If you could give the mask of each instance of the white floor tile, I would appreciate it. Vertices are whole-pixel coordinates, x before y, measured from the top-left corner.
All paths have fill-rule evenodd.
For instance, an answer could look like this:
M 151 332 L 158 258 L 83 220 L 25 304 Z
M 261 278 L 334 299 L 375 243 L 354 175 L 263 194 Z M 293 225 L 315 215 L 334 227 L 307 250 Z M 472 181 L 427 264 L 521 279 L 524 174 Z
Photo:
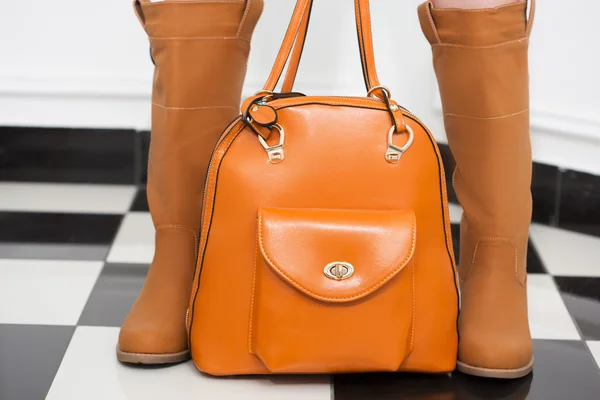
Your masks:
M 531 237 L 536 248 L 541 258 L 549 273 L 556 276 L 579 276 L 600 277 L 600 264 L 598 261 L 600 258 L 600 238 L 567 231 L 537 224 L 533 224 L 531 228 Z
M 449 203 L 449 207 L 451 223 L 460 223 L 461 221 L 463 210 L 461 206 L 453 203 Z
M 166 368 L 147 369 L 125 366 L 117 362 L 114 352 L 118 334 L 118 328 L 78 327 L 72 339 L 46 400 L 96 399 L 127 400 L 201 399 L 220 400 L 330 400 L 330 385 L 328 377 L 290 377 L 236 378 L 230 379 L 210 377 L 199 373 L 190 362 Z
M 587 343 L 599 367 L 600 367 L 600 341 L 588 341 Z
M 115 263 L 151 263 L 154 252 L 154 228 L 150 214 L 146 212 L 133 212 L 126 215 L 121 225 L 116 238 L 110 251 L 107 261 Z
M 0 211 L 48 212 L 111 214 L 123 214 L 128 210 L 133 200 L 136 190 L 136 186 L 112 185 L 57 184 L 27 183 L 12 183 L 0 183 Z
M 574 323 L 552 278 L 546 275 L 537 275 L 533 274 L 528 276 L 528 295 L 529 319 L 532 336 L 535 339 L 578 340 L 580 336 Z
M 0 323 L 17 324 L 62 325 L 76 325 L 87 299 L 102 268 L 103 263 L 98 261 L 52 261 L 30 260 L 0 260 L 0 305 Z

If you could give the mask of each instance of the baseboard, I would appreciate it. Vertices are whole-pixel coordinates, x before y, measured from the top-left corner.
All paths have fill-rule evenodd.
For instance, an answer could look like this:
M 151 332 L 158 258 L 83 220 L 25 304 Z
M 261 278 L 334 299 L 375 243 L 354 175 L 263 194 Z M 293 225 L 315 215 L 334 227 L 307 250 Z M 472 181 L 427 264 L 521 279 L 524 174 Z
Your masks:
M 94 184 L 132 184 L 141 182 L 146 168 L 142 166 L 141 158 L 145 151 L 141 141 L 144 136 L 133 130 L 115 130 L 111 129 L 97 130 L 92 129 L 7 127 L 0 127 L 0 181 L 77 183 Z
M 0 127 L 0 181 L 102 184 L 128 184 L 145 185 L 150 139 L 150 131 L 102 129 L 103 130 L 18 127 Z M 533 221 L 589 234 L 600 235 L 600 176 L 579 171 L 560 168 L 554 165 L 534 162 L 532 192 L 534 202 Z M 452 188 L 451 175 L 454 168 L 454 162 L 449 147 L 443 143 L 439 144 L 445 167 L 450 201 L 457 203 L 458 199 Z

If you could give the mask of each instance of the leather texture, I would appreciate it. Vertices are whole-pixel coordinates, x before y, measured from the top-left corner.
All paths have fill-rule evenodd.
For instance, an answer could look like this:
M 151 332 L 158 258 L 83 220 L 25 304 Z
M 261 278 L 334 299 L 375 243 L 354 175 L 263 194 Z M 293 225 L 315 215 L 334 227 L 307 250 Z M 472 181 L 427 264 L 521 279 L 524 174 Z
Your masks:
M 528 41 L 533 19 L 533 8 L 528 22 L 525 1 L 490 9 L 474 10 L 436 9 L 430 2 L 419 6 L 420 24 L 433 49 L 434 64 L 442 99 L 448 141 L 456 162 L 453 185 L 464 211 L 461 227 L 460 271 L 462 302 L 459 330 L 460 334 L 459 361 L 474 367 L 497 370 L 512 370 L 527 366 L 532 360 L 532 342 L 528 323 L 526 281 L 526 265 L 528 233 L 531 218 L 532 204 L 530 191 L 532 163 L 529 127 Z
M 185 317 L 197 255 L 203 190 L 209 159 L 220 133 L 237 114 L 250 46 L 250 39 L 263 7 L 262 0 L 242 0 L 212 1 L 208 0 L 151 2 L 144 0 L 134 2 L 135 10 L 150 40 L 155 69 L 152 99 L 152 129 L 148 173 L 148 200 L 156 232 L 156 247 L 154 259 L 143 289 L 121 329 L 118 346 L 122 352 L 160 355 L 185 351 L 188 347 L 185 325 Z
M 372 211 L 308 209 L 260 209 L 258 225 L 258 255 L 254 273 L 250 323 L 250 351 L 262 360 L 271 372 L 280 373 L 326 372 L 341 370 L 361 372 L 365 370 L 397 371 L 411 349 L 414 338 L 413 314 L 414 252 L 416 244 L 416 220 L 411 211 Z M 336 261 L 349 263 L 356 269 L 349 278 L 342 280 L 329 279 L 324 273 L 324 266 Z
M 272 164 L 251 122 L 238 118 L 222 133 L 210 162 L 202 215 L 198 261 L 189 306 L 188 333 L 193 362 L 200 370 L 213 375 L 389 371 L 450 372 L 455 368 L 457 352 L 458 277 L 454 267 L 444 174 L 440 155 L 432 135 L 416 117 L 400 108 L 396 111 L 414 135 L 414 142 L 397 163 L 390 163 L 386 157 L 390 132 L 399 147 L 409 140 L 409 130 L 398 131 L 390 114 L 391 101 L 375 96 L 356 98 L 272 94 L 300 31 L 309 0 L 299 0 L 281 49 L 264 91 L 244 102 L 243 110 L 259 97 L 276 111 L 278 123 L 284 132 L 283 148 L 285 157 Z M 356 270 L 348 279 L 330 281 L 323 269 L 333 262 L 350 262 Z M 356 0 L 363 29 L 368 25 L 368 1 Z M 280 143 L 282 137 L 275 128 L 267 140 L 267 147 Z M 359 34 L 364 43 L 371 42 L 370 26 Z M 373 53 L 363 50 L 366 63 L 374 68 Z M 372 43 L 360 46 L 372 50 Z

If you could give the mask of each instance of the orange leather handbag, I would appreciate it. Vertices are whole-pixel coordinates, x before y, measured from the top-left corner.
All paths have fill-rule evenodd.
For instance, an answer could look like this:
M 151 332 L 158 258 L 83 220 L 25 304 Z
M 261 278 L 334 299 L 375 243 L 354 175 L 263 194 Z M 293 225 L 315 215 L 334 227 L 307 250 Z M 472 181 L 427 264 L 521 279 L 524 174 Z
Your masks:
M 205 191 L 197 265 L 187 321 L 192 360 L 200 370 L 213 375 L 364 372 L 381 371 L 450 372 L 456 367 L 458 295 L 443 167 L 434 138 L 420 120 L 391 99 L 389 90 L 379 84 L 375 69 L 368 0 L 355 0 L 356 16 L 367 97 L 310 97 L 291 91 L 306 35 L 312 0 L 298 1 L 282 46 L 264 90 L 244 102 L 241 115 L 228 126 L 218 142 L 211 159 Z M 281 93 L 273 92 L 289 58 L 291 63 Z

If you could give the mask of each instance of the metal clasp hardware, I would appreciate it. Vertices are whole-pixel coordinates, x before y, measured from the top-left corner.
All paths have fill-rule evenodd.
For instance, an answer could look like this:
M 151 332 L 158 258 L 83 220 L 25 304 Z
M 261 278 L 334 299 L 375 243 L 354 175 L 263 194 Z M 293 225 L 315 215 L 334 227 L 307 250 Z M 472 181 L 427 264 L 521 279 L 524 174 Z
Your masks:
M 278 144 L 273 146 L 269 146 L 265 139 L 258 134 L 258 139 L 260 143 L 268 154 L 269 160 L 271 163 L 276 164 L 284 161 L 285 157 L 284 149 L 285 137 L 285 132 L 282 126 L 278 124 L 275 124 L 271 127 L 278 130 L 280 135 L 279 142 Z
M 368 90 L 367 97 L 371 96 L 384 101 L 387 99 L 377 97 L 374 93 L 375 91 L 380 90 L 385 93 L 388 99 L 391 99 L 392 97 L 390 89 L 384 86 L 380 85 L 372 87 L 369 91 Z
M 333 280 L 342 280 L 346 279 L 350 277 L 354 274 L 354 268 L 351 264 L 344 262 L 334 262 L 327 265 L 324 270 L 324 274 L 329 278 Z
M 386 160 L 390 163 L 395 164 L 399 163 L 401 156 L 410 148 L 414 141 L 414 134 L 412 129 L 407 123 L 406 127 L 406 131 L 408 134 L 408 139 L 405 145 L 401 147 L 399 147 L 393 144 L 393 137 L 395 133 L 395 125 L 390 130 L 388 136 L 388 146 L 386 154 Z

